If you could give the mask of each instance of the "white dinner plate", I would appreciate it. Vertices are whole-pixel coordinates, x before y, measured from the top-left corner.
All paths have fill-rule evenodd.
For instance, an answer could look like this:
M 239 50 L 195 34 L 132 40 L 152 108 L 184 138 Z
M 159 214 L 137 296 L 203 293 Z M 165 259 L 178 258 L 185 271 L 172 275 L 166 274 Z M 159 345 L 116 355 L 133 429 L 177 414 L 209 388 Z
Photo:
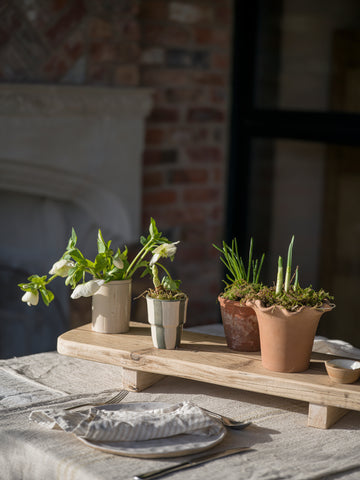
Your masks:
M 209 449 L 221 442 L 224 438 L 226 434 L 226 430 L 224 426 L 218 434 L 210 436 L 197 435 L 193 434 L 183 434 L 165 438 L 142 441 L 125 442 L 101 441 L 93 441 L 80 437 L 76 437 L 86 445 L 106 453 L 133 457 L 146 458 L 151 458 L 174 457 L 192 454 Z M 150 405 L 153 408 L 161 408 L 170 404 L 155 402 L 148 402 L 146 403 L 131 403 L 115 405 L 111 405 L 100 408 L 112 409 L 121 408 L 122 410 L 127 409 L 134 411 L 141 411 L 148 410 Z

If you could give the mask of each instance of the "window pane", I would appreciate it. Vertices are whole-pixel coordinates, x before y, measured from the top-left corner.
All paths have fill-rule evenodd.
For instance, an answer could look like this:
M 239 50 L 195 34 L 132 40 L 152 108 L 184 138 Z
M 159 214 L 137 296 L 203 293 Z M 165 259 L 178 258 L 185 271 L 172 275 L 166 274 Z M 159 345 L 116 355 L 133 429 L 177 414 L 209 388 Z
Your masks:
M 292 234 L 295 234 L 294 257 L 294 266 L 299 265 L 301 287 L 311 285 L 316 289 L 323 287 L 335 296 L 336 309 L 326 315 L 320 323 L 319 333 L 329 337 L 344 339 L 360 347 L 360 331 L 356 306 L 358 293 L 360 289 L 360 161 L 360 148 L 328 145 L 323 143 L 315 143 L 298 141 L 257 139 L 252 142 L 252 165 L 250 189 L 250 219 L 248 236 L 253 235 L 257 254 L 265 250 L 269 252 L 264 273 L 264 281 L 270 284 L 276 280 L 277 260 L 279 255 L 286 259 L 287 250 Z
M 360 112 L 360 1 L 353 0 L 259 0 L 259 29 L 255 103 L 258 108 L 297 110 Z

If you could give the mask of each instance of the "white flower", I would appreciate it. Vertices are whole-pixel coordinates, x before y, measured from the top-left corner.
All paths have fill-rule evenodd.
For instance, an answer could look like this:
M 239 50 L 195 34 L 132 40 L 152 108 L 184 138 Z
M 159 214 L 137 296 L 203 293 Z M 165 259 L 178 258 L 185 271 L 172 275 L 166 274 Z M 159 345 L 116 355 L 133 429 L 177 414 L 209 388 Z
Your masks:
M 150 266 L 154 265 L 161 257 L 171 257 L 175 255 L 177 249 L 176 245 L 180 242 L 178 240 L 177 242 L 169 243 L 170 244 L 165 243 L 158 246 L 153 250 L 153 256 L 151 260 L 150 261 Z
M 26 291 L 21 300 L 24 302 L 26 302 L 28 306 L 34 305 L 35 306 L 38 304 L 39 300 L 39 294 L 37 290 L 35 293 L 28 291 Z
M 118 268 L 118 269 L 122 269 L 124 268 L 124 264 L 121 258 L 120 257 L 116 259 L 113 259 L 113 262 L 114 266 Z
M 85 283 L 77 285 L 73 292 L 72 291 L 71 297 L 72 299 L 76 299 L 80 297 L 89 297 L 95 294 L 99 289 L 105 282 L 104 280 L 100 279 L 94 279 Z
M 54 263 L 54 264 L 49 272 L 50 275 L 57 275 L 61 277 L 67 277 L 70 271 L 76 265 L 71 261 L 63 259 L 62 259 Z

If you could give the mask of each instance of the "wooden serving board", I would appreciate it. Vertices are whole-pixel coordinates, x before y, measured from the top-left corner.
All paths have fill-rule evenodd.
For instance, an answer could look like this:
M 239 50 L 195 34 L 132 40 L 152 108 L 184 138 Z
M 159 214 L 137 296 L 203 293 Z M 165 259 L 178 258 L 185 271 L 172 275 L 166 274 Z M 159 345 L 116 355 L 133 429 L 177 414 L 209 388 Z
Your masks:
M 124 388 L 134 391 L 140 391 L 154 383 L 165 375 L 181 377 L 240 389 L 309 402 L 308 425 L 326 429 L 349 410 L 360 410 L 360 383 L 348 384 L 334 384 L 326 373 L 324 361 L 331 358 L 327 355 L 313 354 L 309 370 L 302 373 L 279 373 L 266 370 L 262 367 L 260 352 L 250 353 L 232 351 L 226 345 L 225 338 L 216 336 L 192 332 L 184 330 L 180 349 L 173 350 L 161 350 L 153 347 L 149 324 L 131 323 L 130 331 L 125 334 L 101 334 L 92 331 L 90 323 L 62 334 L 58 339 L 57 349 L 60 354 L 119 366 L 123 367 L 123 380 Z

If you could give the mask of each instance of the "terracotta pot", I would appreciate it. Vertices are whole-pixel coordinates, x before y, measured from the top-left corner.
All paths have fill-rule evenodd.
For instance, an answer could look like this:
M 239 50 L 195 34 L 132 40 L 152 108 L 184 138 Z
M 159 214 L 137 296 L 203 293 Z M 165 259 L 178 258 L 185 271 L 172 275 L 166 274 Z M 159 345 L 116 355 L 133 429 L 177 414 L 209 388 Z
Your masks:
M 155 299 L 148 296 L 146 298 L 147 302 L 148 320 L 151 326 L 151 333 L 154 346 L 160 349 L 175 349 L 179 347 L 181 340 L 183 325 L 186 321 L 188 298 L 177 300 L 167 300 Z
M 112 281 L 102 285 L 98 291 L 92 297 L 92 329 L 99 333 L 111 333 L 109 334 L 125 333 L 129 331 L 130 316 L 131 308 L 131 279 L 127 280 Z
M 239 351 L 259 351 L 260 349 L 259 327 L 255 311 L 251 307 L 242 305 L 237 301 L 229 300 L 219 296 L 218 300 L 220 304 L 221 315 L 225 333 L 227 344 L 231 349 Z
M 296 312 L 291 312 L 282 307 L 275 306 L 264 308 L 261 305 L 259 300 L 251 304 L 256 313 L 259 325 L 262 363 L 265 368 L 272 371 L 281 372 L 301 372 L 307 370 L 309 367 L 313 344 L 314 339 L 320 318 L 324 313 L 331 310 L 334 306 L 326 305 L 320 309 L 306 307 L 302 307 Z

